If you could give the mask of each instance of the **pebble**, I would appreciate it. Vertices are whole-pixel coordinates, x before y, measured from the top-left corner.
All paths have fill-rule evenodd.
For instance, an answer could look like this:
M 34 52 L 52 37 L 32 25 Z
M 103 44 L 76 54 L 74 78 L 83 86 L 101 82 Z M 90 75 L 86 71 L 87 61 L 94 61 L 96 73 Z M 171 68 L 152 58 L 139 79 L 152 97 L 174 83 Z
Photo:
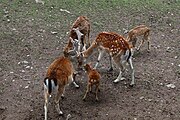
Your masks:
M 57 34 L 57 32 L 55 32 L 51 31 L 52 34 Z
M 169 87 L 167 88 L 172 88 L 172 89 L 176 87 L 174 84 L 169 84 L 165 86 Z
M 23 61 L 23 63 L 27 64 L 29 62 L 27 61 Z
M 162 86 L 164 84 L 162 83 L 158 84 Z
M 27 69 L 31 67 L 30 66 L 26 66 Z
M 141 96 L 140 99 L 144 99 L 144 96 Z

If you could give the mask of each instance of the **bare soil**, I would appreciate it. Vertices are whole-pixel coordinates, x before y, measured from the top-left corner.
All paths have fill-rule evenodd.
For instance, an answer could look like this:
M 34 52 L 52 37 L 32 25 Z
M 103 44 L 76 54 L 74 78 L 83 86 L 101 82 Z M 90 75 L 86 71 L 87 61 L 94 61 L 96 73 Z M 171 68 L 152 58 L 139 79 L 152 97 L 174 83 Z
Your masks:
M 125 72 L 126 80 L 122 81 L 115 85 L 113 81 L 117 76 L 119 72 L 117 68 L 114 68 L 114 71 L 108 73 L 109 61 L 108 55 L 104 56 L 99 65 L 98 69 L 102 76 L 98 102 L 95 101 L 95 94 L 88 94 L 86 101 L 81 100 L 86 90 L 87 77 L 84 73 L 80 76 L 77 77 L 77 81 L 81 88 L 77 89 L 72 85 L 70 85 L 66 88 L 65 99 L 60 101 L 60 106 L 65 116 L 59 116 L 54 107 L 53 96 L 50 100 L 48 111 L 48 120 L 65 120 L 68 114 L 71 115 L 70 120 L 180 120 L 180 35 L 180 20 L 179 15 L 180 11 L 170 11 L 170 13 L 164 13 L 162 17 L 157 20 L 153 19 L 149 19 L 147 22 L 151 29 L 150 40 L 151 38 L 151 48 L 150 52 L 147 52 L 147 43 L 145 43 L 139 52 L 135 52 L 133 61 L 135 72 L 135 86 L 131 88 L 129 85 L 131 79 L 130 72 Z M 36 18 L 30 17 L 24 17 L 20 15 L 22 17 L 15 17 L 17 13 L 25 12 L 23 10 L 12 11 L 7 5 L 0 3 L 0 5 L 4 12 L 2 15 L 0 26 L 0 52 L 1 56 L 0 61 L 0 120 L 40 120 L 44 119 L 44 112 L 43 81 L 47 68 L 52 61 L 59 56 L 62 55 L 63 48 L 67 42 L 67 36 L 66 32 L 68 32 L 72 22 L 68 22 L 67 26 L 63 26 L 60 22 L 50 23 L 47 21 L 43 21 L 43 18 L 37 20 Z M 108 27 L 101 30 L 93 30 L 95 24 L 92 24 L 91 39 L 94 39 L 98 32 L 106 30 L 113 31 L 114 25 L 108 22 L 113 22 L 113 19 L 105 20 L 103 24 Z M 143 20 L 142 16 L 137 16 L 133 12 L 134 16 L 127 17 L 125 16 L 121 17 L 120 21 L 126 21 L 129 19 Z M 94 53 L 89 60 L 95 63 L 98 53 Z M 24 7 L 29 8 L 30 4 L 35 4 L 35 6 L 43 6 L 29 1 Z M 148 15 L 151 13 L 155 16 L 159 14 L 153 11 L 149 11 Z M 89 16 L 92 23 L 95 22 L 95 17 Z M 74 21 L 78 15 L 72 17 L 71 21 Z M 7 14 L 4 10 L 10 11 Z M 139 24 L 137 21 L 134 26 Z M 99 17 L 102 15 L 96 13 Z M 176 87 L 171 86 L 167 86 L 171 84 Z M 172 17 L 175 22 L 171 21 Z

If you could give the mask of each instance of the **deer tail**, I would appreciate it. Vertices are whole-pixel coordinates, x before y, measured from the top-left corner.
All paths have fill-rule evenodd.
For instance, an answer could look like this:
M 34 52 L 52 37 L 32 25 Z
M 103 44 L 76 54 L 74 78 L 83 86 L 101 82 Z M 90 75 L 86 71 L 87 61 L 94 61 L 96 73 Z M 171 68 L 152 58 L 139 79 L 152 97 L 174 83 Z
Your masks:
M 51 95 L 52 91 L 55 86 L 57 86 L 57 80 L 55 79 L 51 79 L 46 77 L 44 80 L 44 84 L 46 87 L 48 91 L 48 94 Z

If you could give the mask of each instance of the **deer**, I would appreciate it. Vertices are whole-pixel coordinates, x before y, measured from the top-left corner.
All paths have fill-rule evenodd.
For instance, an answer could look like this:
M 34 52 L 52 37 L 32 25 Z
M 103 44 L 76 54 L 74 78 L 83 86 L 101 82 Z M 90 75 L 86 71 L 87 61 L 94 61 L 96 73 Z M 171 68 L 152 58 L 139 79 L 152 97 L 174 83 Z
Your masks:
M 64 54 L 71 56 L 73 56 L 71 52 L 74 51 L 75 47 L 76 49 L 76 51 L 79 52 L 81 51 L 81 45 L 83 50 L 84 49 L 85 50 L 87 45 L 86 45 L 87 43 L 89 47 L 90 46 L 90 42 L 89 38 L 90 34 L 90 22 L 88 18 L 84 16 L 79 16 L 75 21 L 72 26 L 69 33 L 69 37 L 68 44 L 65 46 L 64 50 Z M 89 40 L 86 40 L 86 36 L 87 38 Z M 73 40 L 76 42 L 71 41 Z M 75 43 L 77 44 L 74 44 Z
M 142 25 L 140 25 L 136 27 L 127 32 L 127 35 L 128 33 L 126 40 L 133 44 L 132 45 L 134 48 L 135 46 L 137 41 L 137 37 L 140 36 L 144 35 L 143 36 L 143 38 L 140 44 L 137 48 L 138 52 L 139 51 L 142 45 L 145 41 L 145 39 L 148 43 L 148 51 L 150 51 L 150 41 L 149 40 L 150 28 L 146 27 L 148 26 Z
M 101 76 L 99 72 L 95 69 L 94 69 L 89 65 L 91 64 L 86 64 L 85 63 L 84 68 L 88 75 L 88 79 L 87 88 L 84 96 L 83 99 L 85 102 L 85 99 L 88 93 L 92 91 L 92 86 L 96 86 L 95 90 L 96 100 L 97 102 L 99 100 L 97 94 L 99 93 L 97 92 L 101 90 L 99 88 L 100 84 L 100 80 Z
M 149 40 L 150 28 L 146 27 L 148 26 L 142 25 L 140 25 L 134 28 L 129 31 L 126 30 L 124 33 L 129 35 L 127 36 L 126 40 L 133 45 L 130 45 L 134 48 L 135 48 L 137 40 L 137 37 L 143 35 L 143 38 L 140 44 L 137 49 L 139 51 L 142 45 L 145 41 L 145 39 L 148 43 L 148 53 L 150 50 L 150 42 Z M 110 64 L 110 69 L 107 71 L 111 71 L 113 70 L 112 59 L 110 55 L 109 54 Z
M 70 81 L 74 84 L 76 88 L 79 88 L 79 86 L 75 81 L 75 75 L 73 66 L 71 62 L 67 57 L 63 56 L 61 56 L 53 61 L 50 65 L 47 70 L 46 77 L 44 79 L 44 83 L 43 81 L 44 87 L 44 96 L 45 102 L 44 106 L 45 114 L 45 120 L 47 120 L 47 115 L 48 109 L 47 111 L 48 105 L 49 96 L 50 98 L 53 91 L 56 91 L 55 103 L 55 107 L 57 111 L 60 115 L 63 115 L 63 113 L 60 109 L 59 105 L 60 97 L 63 98 L 64 98 L 64 94 L 65 88 L 70 82 Z
M 105 52 L 109 53 L 116 65 L 119 69 L 119 74 L 117 78 L 112 82 L 117 83 L 120 81 L 125 79 L 126 78 L 122 77 L 122 71 L 123 73 L 125 69 L 124 66 L 125 63 L 128 63 L 131 70 L 131 81 L 130 86 L 132 86 L 135 84 L 134 79 L 134 69 L 132 61 L 132 47 L 124 37 L 116 33 L 112 32 L 102 32 L 98 34 L 96 38 L 92 43 L 90 47 L 86 50 L 79 53 L 78 52 L 77 58 L 78 64 L 82 65 L 82 64 L 86 62 L 86 61 L 89 57 L 95 50 L 97 48 L 98 48 L 99 54 L 97 61 L 94 68 L 96 69 L 101 59 Z

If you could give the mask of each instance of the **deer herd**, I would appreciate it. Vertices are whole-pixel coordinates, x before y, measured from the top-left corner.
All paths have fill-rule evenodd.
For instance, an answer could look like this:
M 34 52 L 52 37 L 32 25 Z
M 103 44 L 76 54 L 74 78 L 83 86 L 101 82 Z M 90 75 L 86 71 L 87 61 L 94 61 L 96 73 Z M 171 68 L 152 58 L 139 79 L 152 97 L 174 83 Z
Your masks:
M 144 36 L 140 44 L 137 48 L 139 51 L 141 47 L 145 40 L 148 42 L 148 51 L 150 50 L 150 46 L 149 39 L 150 28 L 144 25 L 140 25 L 134 28 L 127 32 L 127 38 L 124 37 L 114 32 L 100 32 L 94 40 L 94 41 L 90 42 L 89 38 L 90 32 L 90 22 L 87 17 L 83 16 L 79 16 L 72 26 L 69 33 L 68 42 L 63 51 L 64 55 L 54 60 L 48 68 L 44 82 L 44 93 L 45 103 L 44 107 L 45 115 L 45 120 L 47 120 L 47 110 L 49 97 L 51 97 L 52 91 L 56 91 L 55 103 L 55 107 L 58 113 L 61 115 L 64 113 L 60 110 L 59 103 L 60 97 L 64 99 L 64 94 L 65 88 L 68 84 L 72 82 L 75 87 L 79 89 L 79 85 L 76 82 L 76 75 L 83 70 L 86 71 L 88 77 L 87 88 L 83 99 L 84 101 L 88 93 L 92 91 L 92 86 L 95 86 L 95 93 L 96 101 L 98 101 L 98 91 L 100 91 L 99 87 L 100 85 L 101 77 L 100 73 L 96 70 L 101 59 L 105 53 L 109 53 L 111 60 L 110 58 L 111 68 L 112 66 L 111 58 L 113 60 L 117 68 L 119 68 L 119 74 L 117 78 L 112 82 L 117 83 L 120 81 L 126 79 L 121 75 L 125 70 L 125 64 L 129 64 L 131 75 L 131 79 L 130 86 L 132 87 L 135 83 L 134 70 L 132 57 L 133 55 L 133 50 L 136 49 L 137 37 L 140 36 Z M 99 56 L 93 69 L 91 64 L 87 63 L 87 60 L 93 52 L 96 52 L 99 51 Z M 82 70 L 77 72 L 73 66 L 73 63 L 78 66 L 76 68 Z

